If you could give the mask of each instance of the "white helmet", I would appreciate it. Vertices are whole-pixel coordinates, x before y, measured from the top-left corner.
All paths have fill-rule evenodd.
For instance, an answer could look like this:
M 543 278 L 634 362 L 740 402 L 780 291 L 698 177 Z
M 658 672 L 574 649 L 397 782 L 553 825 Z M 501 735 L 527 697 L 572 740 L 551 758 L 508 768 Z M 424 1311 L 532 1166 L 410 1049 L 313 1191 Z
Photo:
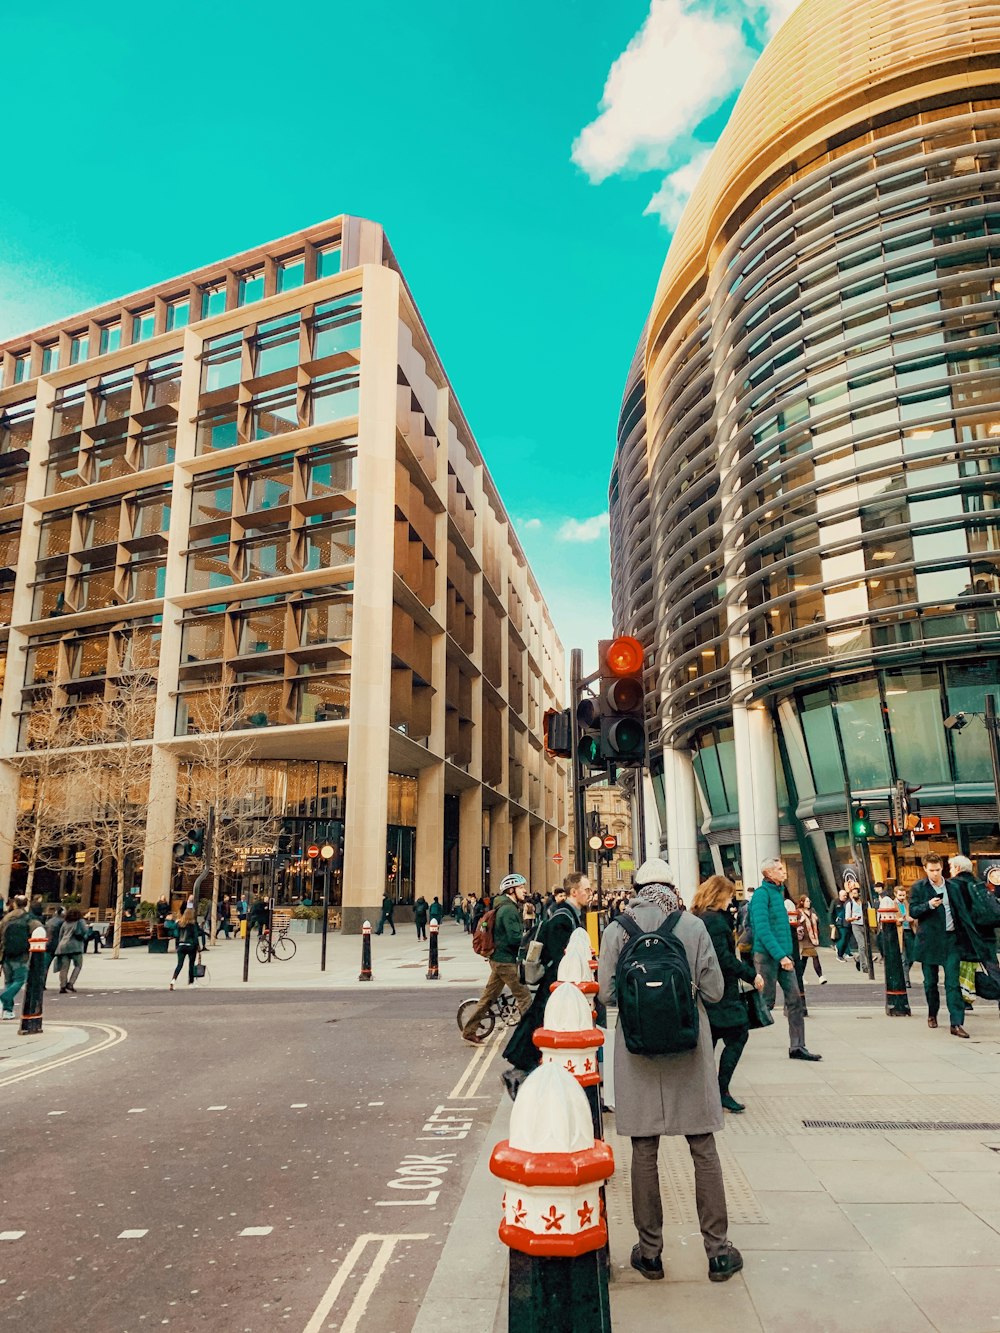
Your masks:
M 501 880 L 498 890 L 501 893 L 507 893 L 520 886 L 526 885 L 527 881 L 523 875 L 514 873 L 506 876 Z

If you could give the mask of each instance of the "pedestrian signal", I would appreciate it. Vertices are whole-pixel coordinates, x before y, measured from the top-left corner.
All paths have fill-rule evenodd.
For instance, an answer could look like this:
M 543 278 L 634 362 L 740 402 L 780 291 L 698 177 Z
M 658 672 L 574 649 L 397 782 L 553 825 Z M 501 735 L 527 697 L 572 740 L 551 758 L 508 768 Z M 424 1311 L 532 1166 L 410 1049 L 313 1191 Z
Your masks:
M 873 830 L 867 807 L 863 805 L 856 805 L 853 810 L 852 823 L 852 829 L 854 837 L 863 838 L 868 838 Z

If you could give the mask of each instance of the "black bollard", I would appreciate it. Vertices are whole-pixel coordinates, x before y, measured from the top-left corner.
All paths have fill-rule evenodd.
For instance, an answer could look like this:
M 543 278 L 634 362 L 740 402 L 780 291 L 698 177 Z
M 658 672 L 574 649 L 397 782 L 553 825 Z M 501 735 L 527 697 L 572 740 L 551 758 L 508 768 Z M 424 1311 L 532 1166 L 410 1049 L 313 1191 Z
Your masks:
M 899 916 L 897 910 L 878 911 L 880 949 L 882 956 L 885 981 L 885 1011 L 888 1016 L 911 1016 L 911 1011 L 905 985 L 905 968 L 900 941 Z
M 362 961 L 359 981 L 369 981 L 373 979 L 372 969 L 371 934 L 372 929 L 370 922 L 364 921 L 362 932 Z
M 431 921 L 429 928 L 429 945 L 428 968 L 425 979 L 432 980 L 440 980 L 439 967 L 439 924 L 435 921 Z
M 28 974 L 23 994 L 22 1011 L 18 1035 L 30 1035 L 42 1033 L 43 1000 L 46 974 L 49 960 L 46 951 L 46 933 L 44 927 L 38 925 L 32 933 L 29 943 L 29 955 Z

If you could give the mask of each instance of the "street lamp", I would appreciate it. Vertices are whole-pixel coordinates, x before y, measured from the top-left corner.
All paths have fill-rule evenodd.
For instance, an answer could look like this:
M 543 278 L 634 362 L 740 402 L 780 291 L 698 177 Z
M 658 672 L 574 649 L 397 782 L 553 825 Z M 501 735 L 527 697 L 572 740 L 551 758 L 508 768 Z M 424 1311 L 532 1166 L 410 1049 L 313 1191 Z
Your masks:
M 993 779 L 994 795 L 997 806 L 998 825 L 1000 825 L 1000 720 L 997 715 L 995 698 L 988 693 L 985 699 L 985 711 L 981 713 L 960 711 L 946 718 L 943 726 L 950 731 L 961 732 L 974 717 L 983 721 L 988 737 Z

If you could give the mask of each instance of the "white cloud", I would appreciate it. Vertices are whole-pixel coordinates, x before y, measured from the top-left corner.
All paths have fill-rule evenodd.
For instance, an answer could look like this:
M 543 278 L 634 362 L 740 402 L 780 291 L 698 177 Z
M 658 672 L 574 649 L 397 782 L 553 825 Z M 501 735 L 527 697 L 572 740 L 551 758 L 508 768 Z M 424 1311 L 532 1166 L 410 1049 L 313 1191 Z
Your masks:
M 665 177 L 659 190 L 653 195 L 644 211 L 644 215 L 657 215 L 668 229 L 672 231 L 676 228 L 684 208 L 710 155 L 710 150 L 706 149 Z
M 520 528 L 526 531 L 532 531 L 540 529 L 543 525 L 541 519 L 536 517 L 518 520 Z
M 736 17 L 695 10 L 691 0 L 652 0 L 646 22 L 612 66 L 605 85 L 598 117 L 582 131 L 573 146 L 572 157 L 595 183 L 625 169 L 642 170 L 669 165 L 673 146 L 686 139 L 704 118 L 723 103 L 749 71 L 753 58 Z
M 597 117 L 581 131 L 572 147 L 572 159 L 597 184 L 618 173 L 660 169 L 668 172 L 644 211 L 673 230 L 710 153 L 703 125 L 740 89 L 762 48 L 801 0 L 664 0 L 652 0 L 645 22 L 609 70 Z
M 596 541 L 607 535 L 609 528 L 609 514 L 605 512 L 586 519 L 580 520 L 572 518 L 565 519 L 558 528 L 557 536 L 560 541 L 575 543 L 587 543 Z

